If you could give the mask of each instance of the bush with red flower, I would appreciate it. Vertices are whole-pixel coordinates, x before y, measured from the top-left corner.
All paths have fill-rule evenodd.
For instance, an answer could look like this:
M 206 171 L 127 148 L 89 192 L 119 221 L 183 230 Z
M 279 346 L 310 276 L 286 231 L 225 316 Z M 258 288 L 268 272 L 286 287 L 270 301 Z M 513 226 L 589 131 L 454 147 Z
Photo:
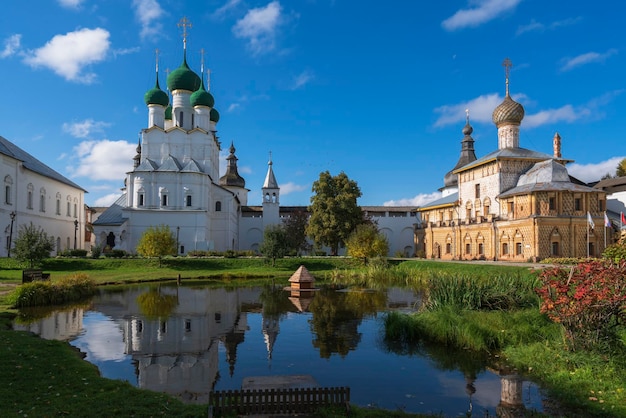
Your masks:
M 555 322 L 563 324 L 571 348 L 589 348 L 603 340 L 614 337 L 615 327 L 626 322 L 626 262 L 615 263 L 605 260 L 595 260 L 580 263 L 576 266 L 548 268 L 542 271 L 539 277 L 541 285 L 535 290 L 541 299 L 541 312 L 546 314 L 549 318 Z

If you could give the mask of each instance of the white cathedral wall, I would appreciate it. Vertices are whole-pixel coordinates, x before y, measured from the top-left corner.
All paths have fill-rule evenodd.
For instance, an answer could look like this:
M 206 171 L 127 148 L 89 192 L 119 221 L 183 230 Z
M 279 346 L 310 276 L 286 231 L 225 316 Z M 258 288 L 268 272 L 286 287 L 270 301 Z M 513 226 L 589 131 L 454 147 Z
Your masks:
M 390 257 L 401 254 L 406 257 L 411 257 L 414 253 L 414 240 L 413 236 L 414 232 L 414 224 L 417 223 L 417 218 L 410 212 L 403 213 L 393 212 L 386 212 L 384 216 L 373 216 L 372 218 L 376 223 L 380 231 L 387 237 L 389 244 L 389 251 L 388 255 Z
M 18 235 L 21 226 L 31 224 L 40 227 L 50 236 L 54 238 L 55 246 L 52 254 L 69 249 L 73 249 L 75 240 L 77 249 L 81 249 L 84 244 L 84 191 L 24 168 L 21 162 L 3 154 L 0 169 L 0 177 L 5 183 L 10 177 L 10 202 L 5 201 L 7 196 L 3 196 L 1 206 L 4 211 L 2 219 L 4 231 L 3 241 L 0 245 L 0 254 L 6 256 L 8 252 L 8 243 L 10 235 L 13 245 Z M 29 185 L 32 185 L 32 205 L 28 206 L 28 195 Z M 13 210 L 16 214 L 11 235 L 11 220 L 9 215 Z M 61 200 L 59 210 L 57 214 L 57 199 Z M 41 196 L 44 189 L 43 208 L 41 206 L 42 201 Z M 70 202 L 70 211 L 68 217 L 67 206 Z M 77 219 L 79 222 L 77 230 L 74 223 Z
M 122 227 L 118 228 L 119 233 L 116 233 L 116 249 L 122 249 L 131 253 L 136 253 L 136 248 L 140 238 L 147 228 L 164 225 L 168 226 L 173 235 L 178 238 L 178 247 L 183 246 L 185 254 L 192 250 L 205 250 L 209 248 L 210 224 L 206 211 L 149 210 L 133 210 L 125 212 L 128 216 L 128 220 Z
M 215 179 L 218 179 L 219 169 L 218 163 L 219 155 L 219 151 L 213 137 L 213 133 L 207 133 L 201 130 L 197 129 L 188 132 L 178 128 L 173 128 L 166 132 L 157 128 L 152 128 L 144 132 L 142 139 L 142 148 L 141 150 L 142 160 L 149 159 L 154 161 L 160 164 L 167 159 L 169 155 L 176 157 L 180 163 L 185 164 L 191 159 L 195 160 L 208 175 Z

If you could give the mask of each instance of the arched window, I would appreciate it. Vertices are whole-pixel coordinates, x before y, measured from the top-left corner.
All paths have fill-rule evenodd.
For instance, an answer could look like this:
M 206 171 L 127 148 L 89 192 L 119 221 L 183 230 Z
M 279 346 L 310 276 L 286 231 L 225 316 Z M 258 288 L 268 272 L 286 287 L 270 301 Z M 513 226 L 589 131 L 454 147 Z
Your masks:
M 191 207 L 192 205 L 192 197 L 191 195 L 187 195 L 186 198 L 186 205 L 187 207 Z
M 161 207 L 167 207 L 169 202 L 168 200 L 169 196 L 168 190 L 165 188 L 161 188 L 160 191 L 160 195 Z
M 515 255 L 518 256 L 522 256 L 523 254 L 523 236 L 519 230 L 517 230 L 515 234 L 514 240 L 515 246 Z
M 466 204 L 466 221 L 468 224 L 471 220 L 472 216 L 472 204 L 469 200 Z
M 45 212 L 45 208 L 46 192 L 45 188 L 41 188 L 40 191 L 40 212 Z
M 56 215 L 61 215 L 61 193 L 58 193 L 57 191 L 56 198 Z
M 215 204 L 215 210 L 216 212 L 220 212 L 222 210 L 222 206 L 221 201 L 216 201 Z
M 145 193 L 143 187 L 137 191 L 137 206 L 140 207 L 144 206 L 145 204 Z
M 33 208 L 33 202 L 34 186 L 31 184 L 33 183 L 29 183 L 27 187 L 27 208 L 32 210 Z
M 490 213 L 490 200 L 487 196 L 483 201 L 483 214 L 484 216 L 488 216 Z
M 13 181 L 11 177 L 12 176 L 7 175 L 4 179 L 5 187 L 5 203 L 9 205 L 13 204 L 12 203 L 12 187 Z
M 551 248 L 550 246 L 551 255 L 554 256 L 560 256 L 562 251 L 561 246 L 561 236 L 558 230 L 558 228 L 554 228 L 551 233 L 550 236 Z

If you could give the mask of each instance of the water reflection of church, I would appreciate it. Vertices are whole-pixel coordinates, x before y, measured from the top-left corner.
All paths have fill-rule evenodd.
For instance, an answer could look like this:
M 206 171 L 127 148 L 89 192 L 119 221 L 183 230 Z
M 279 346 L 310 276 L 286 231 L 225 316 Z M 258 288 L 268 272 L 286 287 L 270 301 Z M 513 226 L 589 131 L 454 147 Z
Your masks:
M 208 394 L 218 379 L 219 364 L 218 347 L 221 341 L 226 349 L 226 358 L 230 365 L 232 374 L 236 360 L 237 346 L 244 341 L 244 336 L 247 329 L 247 317 L 241 306 L 250 308 L 258 304 L 260 290 L 251 288 L 225 289 L 195 289 L 187 287 L 162 286 L 146 294 L 154 294 L 152 298 L 145 298 L 145 289 L 137 289 L 121 293 L 107 293 L 97 301 L 94 308 L 115 319 L 122 327 L 126 353 L 131 355 L 136 365 L 137 381 L 139 387 L 180 397 L 187 402 L 208 403 Z M 168 315 L 158 316 L 159 303 L 163 304 L 160 309 L 167 308 L 167 299 L 176 301 Z M 177 306 L 184 307 L 184 312 L 178 312 Z
M 77 308 L 57 312 L 47 318 L 14 328 L 37 333 L 48 339 L 71 340 L 83 333 L 83 315 L 93 311 L 110 318 L 109 327 L 115 330 L 115 335 L 102 337 L 82 348 L 87 354 L 87 358 L 106 352 L 107 360 L 131 357 L 138 388 L 163 392 L 189 403 L 208 403 L 208 393 L 215 388 L 226 361 L 231 379 L 235 372 L 238 348 L 245 342 L 246 332 L 255 327 L 256 320 L 249 315 L 261 316 L 261 335 L 250 334 L 248 340 L 262 339 L 269 362 L 275 347 L 280 347 L 280 321 L 285 314 L 303 312 L 302 306 L 308 306 L 312 343 L 322 359 L 337 355 L 346 356 L 361 343 L 359 326 L 364 318 L 376 316 L 379 312 L 391 310 L 409 311 L 419 307 L 420 295 L 408 290 L 389 289 L 385 292 L 349 292 L 323 288 L 308 300 L 297 299 L 280 288 L 238 288 L 234 289 L 176 286 L 168 286 L 130 287 L 119 292 L 113 291 L 102 292 L 92 303 L 91 307 Z M 508 383 L 511 377 L 501 376 L 502 386 L 500 410 L 518 410 L 521 393 L 521 385 L 513 387 Z M 84 319 L 88 329 L 93 335 L 92 322 Z M 108 345 L 110 339 L 115 339 L 116 344 Z M 428 349 L 431 358 L 437 354 Z

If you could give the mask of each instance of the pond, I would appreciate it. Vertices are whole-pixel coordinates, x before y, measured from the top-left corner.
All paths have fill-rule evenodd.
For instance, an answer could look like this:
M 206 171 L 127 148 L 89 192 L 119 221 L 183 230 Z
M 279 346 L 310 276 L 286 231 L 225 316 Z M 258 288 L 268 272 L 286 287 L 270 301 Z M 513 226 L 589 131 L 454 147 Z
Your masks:
M 350 291 L 343 289 L 323 288 L 307 296 L 296 296 L 280 288 L 264 287 L 215 288 L 161 284 L 126 287 L 122 289 L 104 289 L 87 304 L 55 311 L 42 318 L 16 323 L 15 328 L 35 332 L 44 338 L 64 340 L 83 351 L 86 360 L 98 366 L 103 377 L 125 380 L 140 388 L 167 393 L 186 402 L 208 403 L 208 392 L 215 390 L 240 389 L 245 378 L 259 376 L 308 375 L 320 386 L 350 386 L 352 404 L 418 413 L 436 413 L 448 416 L 516 416 L 522 410 L 542 411 L 543 396 L 538 386 L 518 376 L 490 367 L 490 359 L 465 351 L 455 351 L 445 347 L 421 345 L 407 350 L 386 342 L 382 333 L 384 313 L 394 310 L 412 311 L 419 307 L 421 295 L 411 290 L 392 288 L 382 291 Z M 33 313 L 23 309 L 21 317 L 32 317 Z

